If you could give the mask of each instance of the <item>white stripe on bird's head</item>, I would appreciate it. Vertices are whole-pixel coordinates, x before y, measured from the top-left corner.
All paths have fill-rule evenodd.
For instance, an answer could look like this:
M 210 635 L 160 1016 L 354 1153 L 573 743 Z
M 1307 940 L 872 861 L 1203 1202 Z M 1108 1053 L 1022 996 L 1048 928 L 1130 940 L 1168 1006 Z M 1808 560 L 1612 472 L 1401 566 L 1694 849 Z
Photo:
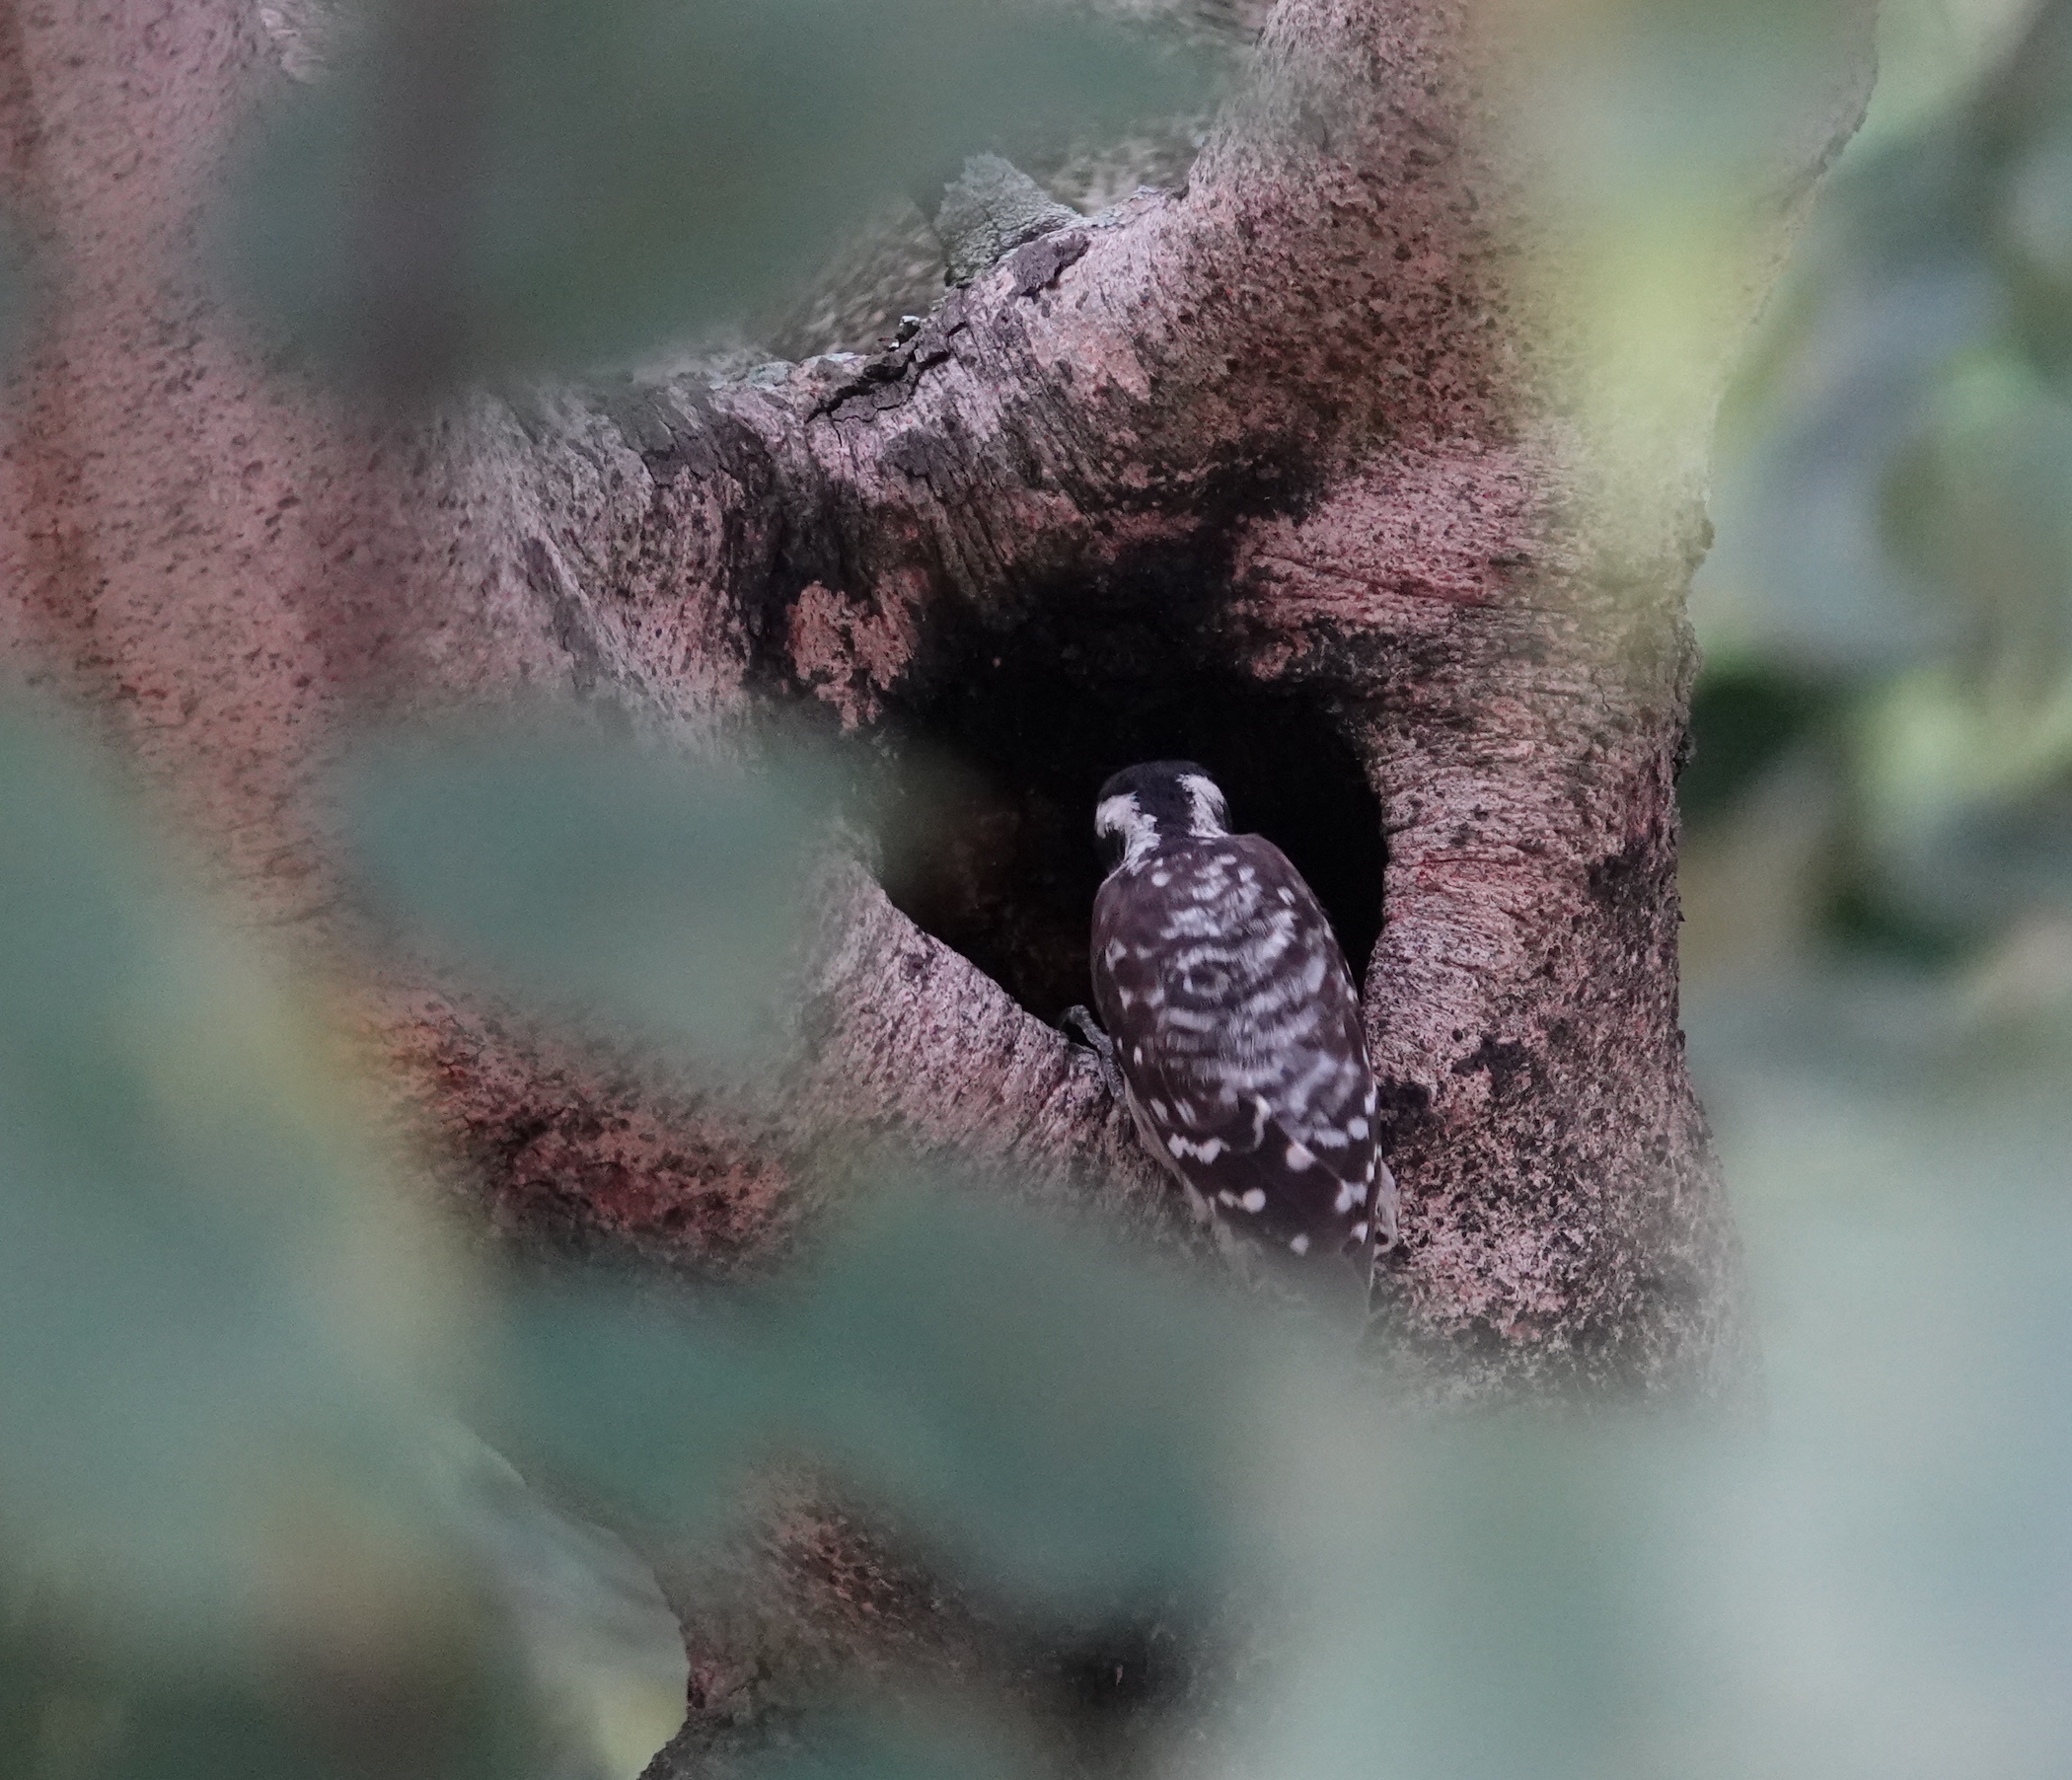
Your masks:
M 1189 833 L 1197 838 L 1212 839 L 1227 836 L 1227 807 L 1220 787 L 1205 775 L 1187 774 L 1180 777 L 1179 782 L 1188 794 L 1191 816 Z
M 1144 809 L 1134 793 L 1121 793 L 1102 800 L 1096 807 L 1095 830 L 1098 838 L 1120 843 L 1120 864 L 1133 864 L 1145 857 L 1156 845 L 1158 838 L 1156 820 Z

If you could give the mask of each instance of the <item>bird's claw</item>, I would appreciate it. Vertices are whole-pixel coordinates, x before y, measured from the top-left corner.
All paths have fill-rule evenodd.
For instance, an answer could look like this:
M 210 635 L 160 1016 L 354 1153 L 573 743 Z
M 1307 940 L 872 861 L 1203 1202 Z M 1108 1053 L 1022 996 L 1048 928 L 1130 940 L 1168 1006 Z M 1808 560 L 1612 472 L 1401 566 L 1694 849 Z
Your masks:
M 1124 1098 L 1124 1083 L 1116 1058 L 1114 1040 L 1101 1028 L 1088 1008 L 1081 1004 L 1074 1004 L 1064 1011 L 1059 1026 L 1069 1034 L 1076 1034 L 1079 1042 L 1074 1048 L 1090 1053 L 1110 1096 L 1120 1103 Z

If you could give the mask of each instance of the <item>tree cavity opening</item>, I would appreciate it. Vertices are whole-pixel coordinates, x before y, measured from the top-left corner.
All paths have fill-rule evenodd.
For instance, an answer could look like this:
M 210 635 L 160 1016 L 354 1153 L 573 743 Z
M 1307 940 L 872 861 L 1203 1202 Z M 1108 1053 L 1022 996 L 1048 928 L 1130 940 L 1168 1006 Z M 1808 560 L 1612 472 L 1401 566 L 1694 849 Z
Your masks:
M 1114 771 L 1143 760 L 1183 757 L 1205 765 L 1227 793 L 1234 831 L 1261 833 L 1282 848 L 1319 895 L 1355 975 L 1362 980 L 1381 926 L 1383 848 L 1381 811 L 1357 759 L 1316 693 L 1264 686 L 1232 670 L 1192 660 L 1166 636 L 1077 623 L 1067 636 L 1036 630 L 969 632 L 935 654 L 922 690 L 907 697 L 894 721 L 916 765 L 907 829 L 917 838 L 886 876 L 888 895 L 917 925 L 969 958 L 1038 1017 L 1054 1022 L 1071 1003 L 1090 1001 L 1088 929 L 1101 871 L 1091 832 L 1096 790 Z

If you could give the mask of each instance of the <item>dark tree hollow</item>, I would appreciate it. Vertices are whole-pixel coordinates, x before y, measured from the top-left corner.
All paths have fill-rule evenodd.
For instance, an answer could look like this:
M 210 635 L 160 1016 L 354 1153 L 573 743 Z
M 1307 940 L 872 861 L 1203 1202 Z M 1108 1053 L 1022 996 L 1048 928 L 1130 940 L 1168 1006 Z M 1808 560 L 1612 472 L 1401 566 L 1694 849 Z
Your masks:
M 1032 1013 L 1049 1022 L 1088 996 L 1088 935 L 1093 898 L 1101 877 L 1091 827 L 1097 790 L 1110 774 L 1140 760 L 1180 757 L 1201 762 L 1225 789 L 1236 830 L 1262 834 L 1283 849 L 1318 894 L 1357 978 L 1363 978 L 1381 927 L 1384 847 L 1381 808 L 1329 701 L 1310 688 L 1271 688 L 1214 659 L 1205 646 L 1214 627 L 1188 630 L 1118 608 L 1077 606 L 1002 630 L 971 623 L 935 641 L 927 671 L 888 715 L 903 747 L 930 762 L 917 843 L 888 874 L 887 892 L 911 921 L 972 960 Z

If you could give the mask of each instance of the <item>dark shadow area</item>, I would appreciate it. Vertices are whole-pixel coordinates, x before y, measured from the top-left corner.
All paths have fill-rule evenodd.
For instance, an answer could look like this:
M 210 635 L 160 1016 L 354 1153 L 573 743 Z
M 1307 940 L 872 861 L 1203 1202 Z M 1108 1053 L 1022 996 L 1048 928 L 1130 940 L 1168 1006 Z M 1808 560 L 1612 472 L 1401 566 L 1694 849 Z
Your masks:
M 1840 715 L 1847 689 L 1809 676 L 1757 666 L 1706 670 L 1694 691 L 1689 720 L 1690 755 L 1676 782 L 1679 805 L 1686 822 L 1700 825 L 1733 806 L 1756 779 L 1795 746 Z
M 1286 852 L 1322 900 L 1357 978 L 1362 978 L 1380 928 L 1383 851 L 1380 809 L 1352 751 L 1313 695 L 1270 688 L 1191 657 L 1171 636 L 1199 629 L 1183 623 L 1155 630 L 1113 610 L 1089 616 L 1082 609 L 1073 622 L 938 639 L 925 686 L 894 718 L 913 755 L 934 763 L 908 796 L 916 839 L 888 879 L 887 892 L 910 919 L 978 964 L 1031 1011 L 1051 1022 L 1073 1002 L 1089 1001 L 1087 927 L 1100 875 L 1091 823 L 1098 787 L 1116 770 L 1146 759 L 1187 758 L 1205 765 L 1226 791 L 1236 830 L 1263 834 Z
M 1038 1682 L 1037 1697 L 1053 1708 L 1067 1749 L 1070 1773 L 1090 1777 L 1143 1773 L 1153 1767 L 1167 1740 L 1227 1678 L 1228 1652 L 1219 1648 L 1184 1614 L 1174 1620 L 1150 1619 L 1118 1622 L 1040 1652 L 1030 1664 L 1031 1678 Z

